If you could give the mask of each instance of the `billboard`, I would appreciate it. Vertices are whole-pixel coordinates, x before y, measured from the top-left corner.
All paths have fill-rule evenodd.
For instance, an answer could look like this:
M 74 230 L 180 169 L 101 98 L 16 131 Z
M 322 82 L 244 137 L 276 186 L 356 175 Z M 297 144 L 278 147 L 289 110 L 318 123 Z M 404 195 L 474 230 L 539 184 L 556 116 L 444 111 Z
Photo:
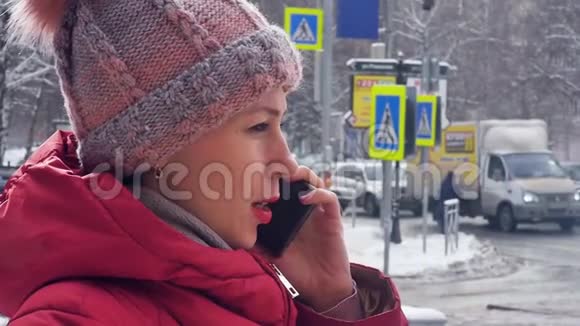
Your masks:
M 352 78 L 352 109 L 353 113 L 352 126 L 355 128 L 369 128 L 371 124 L 372 94 L 372 87 L 375 85 L 390 85 L 395 84 L 395 76 L 363 75 L 354 75 Z

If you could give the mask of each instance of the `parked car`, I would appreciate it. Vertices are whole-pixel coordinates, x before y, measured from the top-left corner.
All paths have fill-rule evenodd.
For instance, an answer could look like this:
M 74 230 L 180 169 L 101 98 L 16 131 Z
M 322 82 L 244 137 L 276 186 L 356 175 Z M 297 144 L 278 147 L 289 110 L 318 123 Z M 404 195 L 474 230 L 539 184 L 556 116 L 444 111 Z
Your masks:
M 357 206 L 363 208 L 368 215 L 378 217 L 380 213 L 381 202 L 383 197 L 382 192 L 383 177 L 382 172 L 382 162 L 369 160 L 367 161 L 353 161 L 337 162 L 327 166 L 321 163 L 317 164 L 312 167 L 317 174 L 324 176 L 327 180 L 328 188 L 332 191 L 337 194 L 343 208 L 349 205 L 354 199 Z M 400 209 L 412 211 L 415 216 L 420 216 L 422 213 L 422 204 L 419 199 L 415 199 L 411 194 L 407 192 L 407 179 L 405 174 L 406 164 L 402 162 L 400 168 L 400 188 L 401 192 Z M 391 186 L 395 188 L 395 179 L 393 178 Z

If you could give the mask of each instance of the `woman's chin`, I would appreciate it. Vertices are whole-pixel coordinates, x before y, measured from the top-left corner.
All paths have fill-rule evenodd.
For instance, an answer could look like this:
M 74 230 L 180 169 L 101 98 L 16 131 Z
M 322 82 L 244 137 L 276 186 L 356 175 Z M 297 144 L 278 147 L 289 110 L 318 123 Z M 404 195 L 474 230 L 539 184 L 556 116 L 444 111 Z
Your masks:
M 257 229 L 254 227 L 253 229 L 245 230 L 245 232 L 238 237 L 237 238 L 235 242 L 236 243 L 230 243 L 229 245 L 234 249 L 239 249 L 248 250 L 252 249 L 255 245 L 257 240 Z
M 248 232 L 247 236 L 244 243 L 244 249 L 249 250 L 251 250 L 255 245 L 257 241 L 257 230 L 253 230 L 253 232 Z

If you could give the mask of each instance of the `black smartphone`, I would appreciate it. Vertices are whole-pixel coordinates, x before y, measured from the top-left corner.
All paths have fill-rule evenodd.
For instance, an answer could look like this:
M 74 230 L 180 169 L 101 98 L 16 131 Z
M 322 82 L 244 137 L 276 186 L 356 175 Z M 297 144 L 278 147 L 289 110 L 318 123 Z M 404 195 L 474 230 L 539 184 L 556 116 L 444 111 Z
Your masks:
M 314 207 L 313 205 L 303 205 L 298 197 L 314 189 L 311 185 L 304 181 L 289 182 L 282 180 L 280 182 L 280 199 L 276 202 L 268 205 L 272 212 L 272 219 L 270 223 L 266 224 L 262 224 L 258 226 L 257 245 L 266 251 L 273 257 L 280 257 L 295 237 L 310 215 Z

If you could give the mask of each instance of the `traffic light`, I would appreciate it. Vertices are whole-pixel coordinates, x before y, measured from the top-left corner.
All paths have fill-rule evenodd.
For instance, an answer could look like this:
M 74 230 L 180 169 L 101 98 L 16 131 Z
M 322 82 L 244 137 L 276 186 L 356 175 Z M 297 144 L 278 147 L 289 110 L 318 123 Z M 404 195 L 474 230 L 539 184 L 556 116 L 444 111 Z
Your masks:
M 423 6 L 422 6 L 424 10 L 429 11 L 435 6 L 435 0 L 423 0 Z

